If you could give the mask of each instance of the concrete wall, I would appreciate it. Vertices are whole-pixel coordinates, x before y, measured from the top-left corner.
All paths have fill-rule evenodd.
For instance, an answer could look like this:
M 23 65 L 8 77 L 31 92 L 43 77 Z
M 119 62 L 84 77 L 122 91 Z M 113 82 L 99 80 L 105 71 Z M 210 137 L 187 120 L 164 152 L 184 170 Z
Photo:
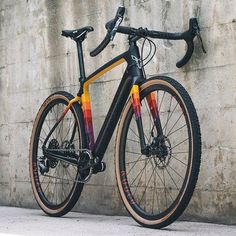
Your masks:
M 86 70 L 88 74 L 104 62 L 116 55 L 126 47 L 125 38 L 118 35 L 113 43 L 101 54 L 95 58 L 90 58 L 88 52 L 101 41 L 105 33 L 104 24 L 113 17 L 118 5 L 123 3 L 127 9 L 123 25 L 142 26 L 159 30 L 176 31 L 182 31 L 188 27 L 188 19 L 193 16 L 197 16 L 202 30 L 202 35 L 207 51 L 205 56 L 196 42 L 196 49 L 190 62 L 180 70 L 175 67 L 175 63 L 184 53 L 184 44 L 178 42 L 158 41 L 157 53 L 152 63 L 148 66 L 149 74 L 166 74 L 178 79 L 188 90 L 196 106 L 201 125 L 203 150 L 201 170 L 197 187 L 184 218 L 229 223 L 236 223 L 236 96 L 236 20 L 235 16 L 236 0 L 214 0 L 210 1 L 198 0 L 126 0 L 122 1 L 108 0 L 101 1 L 89 0 L 85 1 L 67 0 L 1 0 L 0 5 L 0 159 L 0 204 L 29 207 L 36 207 L 29 180 L 28 165 L 28 156 L 29 142 L 33 121 L 41 103 L 51 92 L 59 90 L 66 90 L 74 94 L 77 90 L 78 67 L 75 46 L 73 42 L 60 36 L 60 30 L 92 25 L 96 31 L 89 34 L 84 46 L 85 52 Z M 121 203 L 115 183 L 113 158 L 114 146 L 114 137 L 109 146 L 105 157 L 108 167 L 106 173 L 95 176 L 85 189 L 76 210 L 87 212 L 113 214 L 121 214 L 125 212 Z M 107 95 L 114 94 L 116 86 L 119 82 L 119 72 L 125 69 L 121 68 L 110 73 L 91 86 L 95 132 L 97 134 L 110 103 L 110 99 Z

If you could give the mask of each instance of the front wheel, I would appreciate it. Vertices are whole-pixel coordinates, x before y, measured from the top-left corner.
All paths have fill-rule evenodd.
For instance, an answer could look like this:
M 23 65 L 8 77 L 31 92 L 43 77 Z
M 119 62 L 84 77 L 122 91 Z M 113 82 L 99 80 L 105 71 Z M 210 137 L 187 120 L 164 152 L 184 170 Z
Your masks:
M 160 154 L 161 151 L 146 156 L 141 153 L 138 131 L 135 118 L 132 107 L 131 101 L 128 102 L 123 112 L 119 125 L 117 133 L 115 161 L 116 176 L 119 190 L 123 202 L 127 210 L 134 219 L 143 226 L 155 228 L 161 228 L 167 226 L 178 218 L 183 212 L 187 206 L 192 196 L 197 180 L 200 166 L 201 152 L 201 139 L 199 121 L 193 104 L 187 92 L 179 83 L 172 79 L 167 77 L 162 76 L 152 78 L 148 80 L 140 86 L 140 92 L 141 114 L 146 144 L 150 147 L 155 146 L 157 151 L 159 147 L 156 143 L 160 142 L 165 143 L 166 150 L 165 154 Z M 147 100 L 151 93 L 156 102 L 163 133 L 162 136 L 158 135 Z

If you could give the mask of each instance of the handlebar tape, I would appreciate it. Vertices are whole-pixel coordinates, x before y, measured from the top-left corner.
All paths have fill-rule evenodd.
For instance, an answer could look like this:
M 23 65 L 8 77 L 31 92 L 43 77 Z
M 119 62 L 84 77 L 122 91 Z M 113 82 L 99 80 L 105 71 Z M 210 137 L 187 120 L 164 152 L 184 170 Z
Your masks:
M 109 44 L 110 40 L 110 35 L 111 34 L 107 33 L 105 38 L 103 40 L 94 50 L 90 52 L 90 56 L 94 57 L 95 56 L 97 55 Z

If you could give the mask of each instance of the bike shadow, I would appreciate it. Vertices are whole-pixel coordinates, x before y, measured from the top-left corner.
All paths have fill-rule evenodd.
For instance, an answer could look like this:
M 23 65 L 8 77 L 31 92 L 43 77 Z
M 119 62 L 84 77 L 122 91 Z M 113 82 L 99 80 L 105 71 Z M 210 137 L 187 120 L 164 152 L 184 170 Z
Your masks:
M 106 224 L 110 225 L 112 222 L 119 227 L 131 227 L 140 231 L 138 232 L 144 231 L 148 233 L 149 234 L 158 232 L 175 233 L 181 233 L 188 234 L 189 230 L 186 228 L 182 228 L 177 225 L 184 221 L 177 221 L 170 225 L 165 228 L 159 229 L 145 227 L 137 224 L 138 223 L 133 222 L 133 219 L 128 217 L 111 216 L 103 215 L 94 215 L 94 214 L 71 212 L 64 216 L 58 217 L 50 217 L 43 213 L 37 213 L 39 212 L 32 214 L 39 217 L 45 217 L 53 220 L 54 221 L 72 221 L 75 223 L 87 223 L 89 222 L 93 224 Z

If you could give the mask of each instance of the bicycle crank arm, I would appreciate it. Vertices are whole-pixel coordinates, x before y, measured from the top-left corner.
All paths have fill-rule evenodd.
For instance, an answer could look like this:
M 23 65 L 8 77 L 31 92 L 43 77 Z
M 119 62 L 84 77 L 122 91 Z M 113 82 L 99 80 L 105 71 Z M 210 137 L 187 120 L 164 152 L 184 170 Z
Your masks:
M 96 167 L 94 166 L 98 165 L 102 163 L 99 163 L 99 159 L 97 156 L 96 158 L 92 159 L 91 158 L 85 166 L 81 166 L 79 167 L 80 171 L 83 171 L 92 167 Z M 105 171 L 105 168 L 104 169 Z
M 55 152 L 51 151 L 44 150 L 44 156 L 50 159 L 50 158 L 53 159 L 63 161 L 68 163 L 74 165 L 78 166 L 78 160 L 75 158 L 68 157 L 54 153 Z M 75 153 L 74 155 L 76 155 Z

